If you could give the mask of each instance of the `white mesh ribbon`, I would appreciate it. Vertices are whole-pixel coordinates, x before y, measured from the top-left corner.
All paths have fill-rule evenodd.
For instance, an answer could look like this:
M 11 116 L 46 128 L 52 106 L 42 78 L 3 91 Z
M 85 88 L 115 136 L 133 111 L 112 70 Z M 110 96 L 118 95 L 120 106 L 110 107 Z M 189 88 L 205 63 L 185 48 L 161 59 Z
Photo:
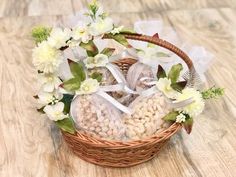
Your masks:
M 127 90 L 125 88 L 123 84 L 121 82 L 120 84 L 104 86 L 100 86 L 92 93 L 87 93 L 90 94 L 95 94 L 100 96 L 109 102 L 114 106 L 120 110 L 121 111 L 128 114 L 132 114 L 132 110 L 130 108 L 123 105 L 111 96 L 105 92 L 109 92 L 120 91 L 126 90 L 126 91 L 128 93 L 133 94 L 135 93 L 131 90 Z M 78 95 L 79 97 L 80 95 L 80 94 L 76 94 L 73 99 L 74 101 Z M 73 114 L 74 110 L 73 112 L 74 107 L 71 107 L 71 114 Z

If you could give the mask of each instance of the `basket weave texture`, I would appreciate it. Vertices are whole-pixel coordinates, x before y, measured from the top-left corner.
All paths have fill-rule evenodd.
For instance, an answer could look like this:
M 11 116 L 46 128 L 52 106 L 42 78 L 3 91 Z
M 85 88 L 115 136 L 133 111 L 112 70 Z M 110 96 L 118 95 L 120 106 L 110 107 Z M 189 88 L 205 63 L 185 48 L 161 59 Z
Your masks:
M 117 141 L 112 141 L 100 139 L 89 135 L 82 132 L 78 131 L 74 134 L 71 134 L 61 131 L 65 141 L 75 154 L 84 160 L 101 166 L 116 167 L 127 167 L 136 165 L 152 159 L 161 149 L 176 132 L 182 128 L 181 124 L 174 123 L 165 130 L 148 138 L 140 140 L 130 141 L 125 142 Z M 193 64 L 190 58 L 182 51 L 178 48 L 172 44 L 168 42 L 158 38 L 139 34 L 126 34 L 122 34 L 128 39 L 143 41 L 147 42 L 152 43 L 165 48 L 171 51 L 177 55 L 184 60 L 188 67 L 190 72 L 194 69 Z M 126 73 L 128 69 L 136 61 L 130 58 L 126 58 L 115 62 L 119 66 L 122 71 Z M 108 36 L 104 36 L 104 38 L 108 38 Z

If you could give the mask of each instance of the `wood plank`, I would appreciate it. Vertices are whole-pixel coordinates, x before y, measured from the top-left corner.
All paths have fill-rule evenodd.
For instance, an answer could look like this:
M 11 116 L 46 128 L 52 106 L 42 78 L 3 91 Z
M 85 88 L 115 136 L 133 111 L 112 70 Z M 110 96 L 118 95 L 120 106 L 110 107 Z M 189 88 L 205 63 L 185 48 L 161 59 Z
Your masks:
M 236 7 L 236 1 L 232 0 L 223 0 L 225 1 L 217 0 L 196 0 L 192 1 L 186 0 L 135 0 L 137 1 L 130 0 L 108 0 L 110 1 L 104 0 L 100 0 L 101 3 L 107 11 L 112 12 L 110 13 L 119 12 L 159 12 L 169 10 L 184 10 L 191 9 L 212 8 L 218 8 L 229 7 L 231 8 Z M 77 7 L 74 5 L 79 4 L 80 0 L 72 0 L 73 4 L 75 8 L 74 8 L 77 12 Z M 87 4 L 91 0 L 83 0 L 83 4 Z
M 190 9 L 213 8 L 221 8 L 225 7 L 236 8 L 236 1 L 232 0 L 196 0 L 192 1 L 186 0 L 139 0 L 135 1 L 131 0 L 108 0 L 110 1 L 104 0 L 99 0 L 103 5 L 107 11 L 112 12 L 159 12 L 169 10 L 185 10 Z M 65 0 L 61 1 L 49 0 L 30 0 L 32 1 L 26 0 L 1 0 L 0 9 L 0 17 L 17 16 L 25 16 L 48 15 L 66 15 L 73 14 L 85 7 L 90 0 Z
M 10 17 L 19 16 L 27 16 L 48 15 L 66 15 L 73 14 L 74 12 L 73 6 L 70 0 L 57 1 L 53 0 L 34 0 L 28 1 L 30 0 L 1 0 L 0 7 L 0 17 L 7 17 L 12 16 Z M 79 2 L 76 2 L 76 6 L 77 10 L 78 10 L 82 9 L 82 5 L 81 1 L 77 1 Z

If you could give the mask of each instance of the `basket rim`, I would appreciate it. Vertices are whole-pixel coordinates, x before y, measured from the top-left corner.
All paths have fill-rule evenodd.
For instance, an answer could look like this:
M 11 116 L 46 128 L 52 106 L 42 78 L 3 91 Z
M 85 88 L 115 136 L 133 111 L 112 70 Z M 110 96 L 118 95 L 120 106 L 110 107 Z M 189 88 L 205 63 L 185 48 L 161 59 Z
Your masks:
M 80 142 L 91 146 L 99 148 L 116 149 L 123 149 L 131 147 L 133 148 L 137 148 L 145 145 L 149 145 L 157 143 L 163 140 L 165 140 L 169 138 L 183 127 L 182 126 L 180 123 L 176 123 L 176 122 L 169 127 L 158 133 L 146 138 L 137 140 L 119 141 L 110 140 L 102 139 L 98 137 L 94 137 L 79 130 L 78 131 L 77 129 L 75 134 L 71 134 L 67 132 L 63 131 L 61 131 L 64 137 L 69 138 L 75 139 Z

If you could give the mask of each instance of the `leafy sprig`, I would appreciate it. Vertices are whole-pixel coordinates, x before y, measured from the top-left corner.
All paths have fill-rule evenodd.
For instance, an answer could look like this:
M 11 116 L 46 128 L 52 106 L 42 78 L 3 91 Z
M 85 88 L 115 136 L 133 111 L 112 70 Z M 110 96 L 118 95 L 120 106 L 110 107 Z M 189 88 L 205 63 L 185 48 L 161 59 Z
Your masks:
M 42 26 L 36 26 L 38 27 L 34 27 L 32 30 L 31 34 L 34 39 L 36 43 L 37 44 L 42 42 L 43 41 L 47 40 L 47 39 L 49 36 L 52 28 L 50 28 Z
M 203 99 L 210 99 L 214 98 L 215 99 L 220 97 L 224 95 L 224 88 L 216 88 L 215 86 L 213 87 L 212 87 L 209 89 L 201 92 Z
M 98 3 L 97 5 L 97 0 L 93 0 L 90 4 L 89 2 L 88 8 L 90 12 L 91 13 L 88 13 L 84 14 L 90 16 L 94 21 L 96 18 L 96 14 L 99 8 Z

